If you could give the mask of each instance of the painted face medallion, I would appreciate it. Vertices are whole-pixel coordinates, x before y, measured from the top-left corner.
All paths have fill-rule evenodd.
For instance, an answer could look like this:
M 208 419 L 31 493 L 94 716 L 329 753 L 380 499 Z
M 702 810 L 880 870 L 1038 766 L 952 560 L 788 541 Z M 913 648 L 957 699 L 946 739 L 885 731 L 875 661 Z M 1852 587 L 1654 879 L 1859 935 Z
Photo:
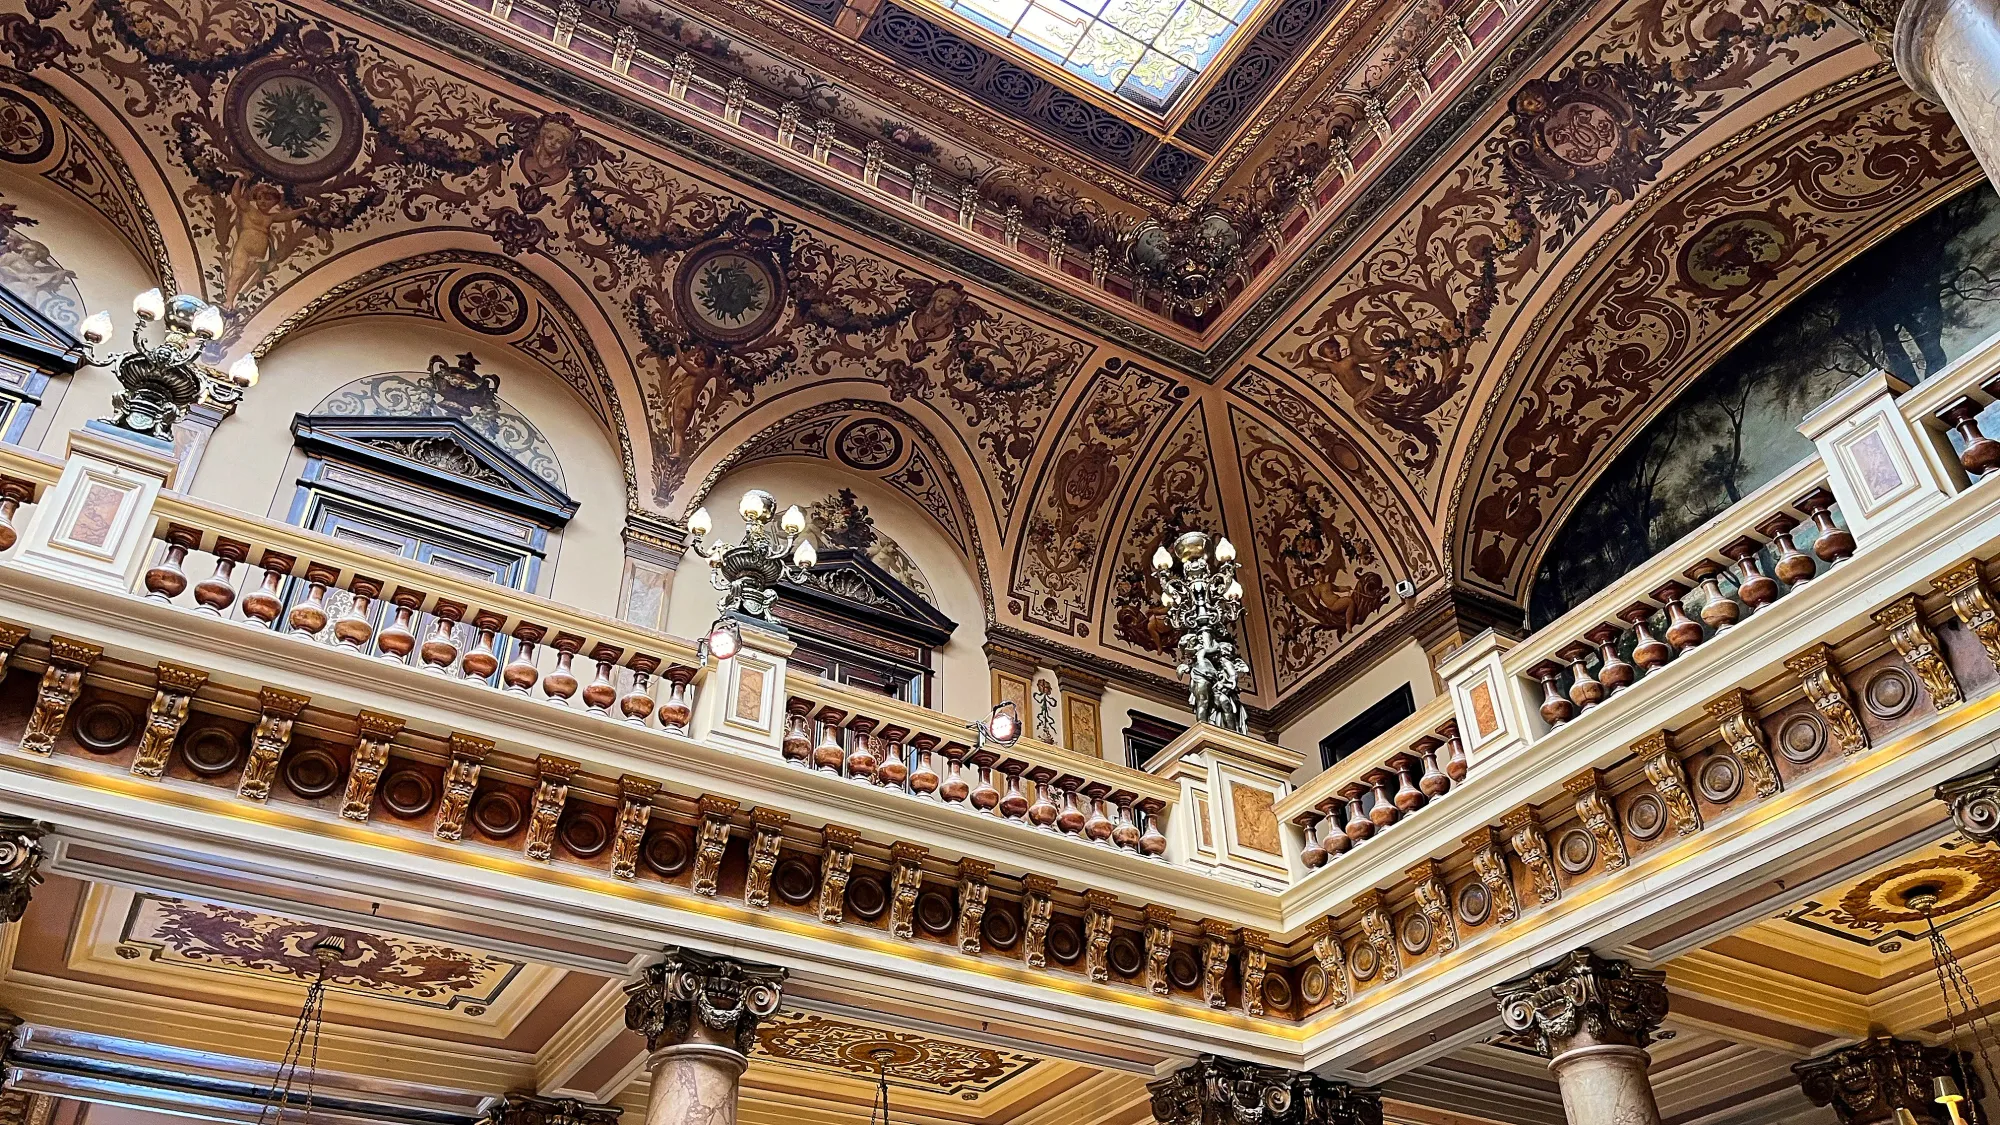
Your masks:
M 784 282 L 769 255 L 725 241 L 691 251 L 675 278 L 674 296 L 684 323 L 694 335 L 714 344 L 733 344 L 755 339 L 772 330 L 781 315 L 784 298 Z

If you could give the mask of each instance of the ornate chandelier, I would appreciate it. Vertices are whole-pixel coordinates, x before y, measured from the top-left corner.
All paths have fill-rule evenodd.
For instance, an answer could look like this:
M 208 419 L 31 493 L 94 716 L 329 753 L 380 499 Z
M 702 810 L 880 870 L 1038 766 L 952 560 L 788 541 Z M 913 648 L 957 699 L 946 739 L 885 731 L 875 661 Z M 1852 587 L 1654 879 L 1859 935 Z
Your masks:
M 714 525 L 706 506 L 699 508 L 689 517 L 690 551 L 710 563 L 711 586 L 723 595 L 717 603 L 720 615 L 702 644 L 703 653 L 724 661 L 734 656 L 741 645 L 736 617 L 749 617 L 776 624 L 771 608 L 777 599 L 776 584 L 782 580 L 802 583 L 817 560 L 816 550 L 805 534 L 808 525 L 804 513 L 795 504 L 785 509 L 776 534 L 769 527 L 778 510 L 775 498 L 763 489 L 751 489 L 742 496 L 738 510 L 746 525 L 737 542 L 704 544 Z
M 1906 906 L 1924 917 L 1934 969 L 1950 1030 L 1946 1045 L 1963 1053 L 1959 1057 L 1968 1070 L 1975 1057 L 1985 1082 L 1995 1082 L 1994 1057 L 2000 1053 L 2000 1042 L 1965 969 L 1938 924 L 1936 914 L 1942 892 L 1938 886 L 1920 884 L 1909 888 L 1903 895 Z M 1967 1118 L 1960 1105 L 1970 1104 L 1972 1122 L 1984 1121 L 1976 1099 L 1982 1076 L 1978 1073 L 1966 1073 L 1967 1084 L 1974 1087 L 1971 1100 L 1949 1074 L 1934 1078 L 1934 1100 L 1945 1107 L 1954 1125 L 1965 1125 Z
M 255 358 L 247 354 L 232 364 L 225 378 L 200 360 L 208 344 L 221 337 L 226 326 L 220 309 L 197 297 L 182 293 L 167 299 L 157 287 L 134 298 L 133 351 L 98 358 L 94 349 L 109 339 L 114 327 L 109 313 L 100 309 L 81 324 L 78 333 L 93 350 L 88 365 L 111 370 L 123 389 L 113 400 L 114 415 L 105 420 L 121 429 L 170 443 L 174 426 L 207 391 L 220 397 L 239 394 L 257 383 L 259 373 Z M 157 321 L 163 324 L 162 342 L 149 345 L 143 332 L 146 325 Z
M 325 994 L 332 966 L 347 956 L 346 940 L 341 935 L 329 933 L 319 938 L 310 949 L 319 966 L 316 976 L 310 985 L 274 1078 L 272 1089 L 260 1107 L 256 1125 L 284 1125 L 289 1111 L 298 1122 L 309 1121 L 312 1115 Z M 294 1102 L 302 1104 L 294 1111 Z M 300 1078 L 301 1066 L 305 1074 Z
M 1196 721 L 1248 734 L 1248 716 L 1239 699 L 1241 678 L 1249 673 L 1248 663 L 1239 655 L 1233 628 L 1242 615 L 1243 588 L 1236 576 L 1238 568 L 1236 550 L 1226 537 L 1216 540 L 1211 560 L 1209 535 L 1200 531 L 1187 531 L 1174 540 L 1171 551 L 1162 543 L 1151 560 L 1160 586 L 1159 602 L 1167 611 L 1169 623 L 1179 632 L 1179 661 L 1177 672 L 1189 682 L 1189 699 Z

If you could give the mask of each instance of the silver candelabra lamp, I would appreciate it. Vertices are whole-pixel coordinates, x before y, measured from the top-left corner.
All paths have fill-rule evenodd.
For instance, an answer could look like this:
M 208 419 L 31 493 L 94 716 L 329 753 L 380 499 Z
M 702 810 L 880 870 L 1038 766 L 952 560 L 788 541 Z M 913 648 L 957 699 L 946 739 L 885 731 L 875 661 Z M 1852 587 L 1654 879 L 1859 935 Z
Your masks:
M 255 358 L 247 354 L 232 364 L 225 376 L 200 360 L 207 345 L 220 337 L 226 327 L 220 308 L 187 293 L 168 298 L 157 288 L 140 293 L 134 300 L 133 350 L 99 358 L 95 349 L 109 339 L 115 327 L 108 312 L 100 310 L 84 320 L 78 332 L 92 351 L 87 365 L 111 370 L 123 390 L 112 399 L 114 415 L 106 421 L 120 428 L 163 441 L 171 441 L 173 427 L 201 397 L 206 388 L 226 386 L 232 394 L 255 385 L 259 374 Z M 146 326 L 158 321 L 162 327 L 159 343 L 148 343 Z
M 783 579 L 801 583 L 817 561 L 816 549 L 805 535 L 808 521 L 797 505 L 786 508 L 775 533 L 770 526 L 777 513 L 776 499 L 767 491 L 752 488 L 742 496 L 738 509 L 746 525 L 736 543 L 704 543 L 714 526 L 706 507 L 699 508 L 689 517 L 690 551 L 709 563 L 712 586 L 723 595 L 717 604 L 721 615 L 704 643 L 708 652 L 721 660 L 734 656 L 741 639 L 733 618 L 750 617 L 777 624 L 771 610 L 777 598 L 776 584 Z
M 1152 561 L 1160 589 L 1159 599 L 1178 635 L 1179 673 L 1189 683 L 1189 701 L 1197 721 L 1248 734 L 1248 716 L 1239 698 L 1241 680 L 1250 669 L 1239 653 L 1233 628 L 1242 615 L 1243 588 L 1236 576 L 1238 566 L 1235 548 L 1226 537 L 1215 539 L 1212 556 L 1208 534 L 1189 530 L 1156 550 Z

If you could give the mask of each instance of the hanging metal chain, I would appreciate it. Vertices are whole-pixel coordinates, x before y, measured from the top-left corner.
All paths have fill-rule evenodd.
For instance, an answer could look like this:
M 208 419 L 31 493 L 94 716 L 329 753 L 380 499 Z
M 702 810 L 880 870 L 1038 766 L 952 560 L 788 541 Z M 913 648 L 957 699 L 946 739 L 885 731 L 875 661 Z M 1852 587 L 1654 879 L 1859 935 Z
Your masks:
M 272 1091 L 260 1109 L 256 1125 L 284 1125 L 292 1101 L 301 1063 L 305 1065 L 303 1112 L 294 1119 L 303 1122 L 311 1118 L 314 1106 L 318 1060 L 322 1033 L 326 990 L 332 967 L 345 954 L 346 942 L 337 935 L 326 935 L 314 944 L 312 951 L 318 962 L 317 976 L 309 987 L 298 1019 L 292 1028 L 284 1054 L 274 1075 Z
M 2000 1053 L 2000 1035 L 1996 1035 L 1969 977 L 1940 929 L 1932 912 L 1924 910 L 1934 967 L 1951 1030 L 1950 1042 L 1955 1046 L 1961 1037 L 1961 1015 L 1964 1031 L 1968 1032 L 1988 1091 L 2000 1089 L 2000 1075 L 1995 1072 L 1994 1056 Z M 1984 1125 L 1984 1114 L 1978 1099 L 1968 1089 L 1966 1103 L 1972 1107 L 1971 1120 Z

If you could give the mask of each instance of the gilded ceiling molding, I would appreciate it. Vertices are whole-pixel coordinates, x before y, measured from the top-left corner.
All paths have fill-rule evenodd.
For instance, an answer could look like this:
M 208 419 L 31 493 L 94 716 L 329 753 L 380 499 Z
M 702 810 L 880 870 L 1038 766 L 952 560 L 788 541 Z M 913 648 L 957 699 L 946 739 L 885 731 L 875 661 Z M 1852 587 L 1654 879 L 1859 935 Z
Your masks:
M 1486 440 L 1497 452 L 1467 465 L 1474 499 L 1460 510 L 1456 551 L 1468 580 L 1509 597 L 1520 598 L 1572 502 L 1645 424 L 1674 401 L 1675 394 L 1785 303 L 1889 233 L 1981 174 L 1969 151 L 1943 140 L 1955 136 L 1947 116 L 1900 85 L 1886 66 L 1875 66 L 1763 118 L 1663 184 L 1662 203 L 1614 227 L 1544 303 L 1536 324 L 1510 359 L 1502 387 L 1515 387 L 1517 371 L 1529 373 L 1519 391 L 1488 396 L 1509 408 Z M 1743 234 L 1747 223 L 1769 237 L 1776 256 L 1741 274 L 1690 273 L 1689 264 Z M 1577 381 L 1579 373 L 1600 371 L 1615 352 L 1623 373 L 1618 380 Z M 1848 154 L 1836 163 L 1807 157 L 1827 150 Z M 1753 150 L 1736 152 L 1780 129 L 1789 131 Z

